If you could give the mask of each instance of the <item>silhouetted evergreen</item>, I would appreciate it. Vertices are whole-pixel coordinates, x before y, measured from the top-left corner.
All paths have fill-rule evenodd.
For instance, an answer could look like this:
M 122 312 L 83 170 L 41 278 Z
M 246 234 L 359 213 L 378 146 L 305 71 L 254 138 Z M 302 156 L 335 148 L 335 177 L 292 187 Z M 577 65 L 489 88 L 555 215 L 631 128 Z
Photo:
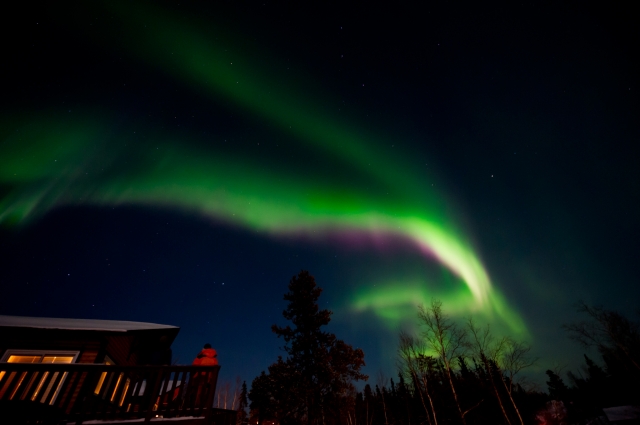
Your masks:
M 329 323 L 331 314 L 330 310 L 319 310 L 317 301 L 322 291 L 316 284 L 315 279 L 306 271 L 301 271 L 298 275 L 293 277 L 289 284 L 289 292 L 283 296 L 289 303 L 282 315 L 294 325 L 283 327 L 273 325 L 271 330 L 285 341 L 286 358 L 279 357 L 277 362 L 268 367 L 268 373 L 263 373 L 254 380 L 249 396 L 252 402 L 251 407 L 258 421 L 269 419 L 278 421 L 282 424 L 336 424 L 346 422 L 355 407 L 355 390 L 351 381 L 368 378 L 359 371 L 364 364 L 364 353 L 359 349 L 354 349 L 331 333 L 324 332 L 321 328 Z
M 570 337 L 586 348 L 594 348 L 599 353 L 602 366 L 595 360 L 585 355 L 585 364 L 576 372 L 569 372 L 568 377 L 573 385 L 571 389 L 577 418 L 593 418 L 602 414 L 602 408 L 626 405 L 640 405 L 640 337 L 640 323 L 632 320 L 618 312 L 579 302 L 578 311 L 583 314 L 584 319 L 564 326 Z
M 548 369 L 545 373 L 548 375 L 549 379 L 546 383 L 548 387 L 548 392 L 551 398 L 555 400 L 562 401 L 568 401 L 569 392 L 568 388 L 560 376 L 559 376 L 554 372 Z
M 310 408 L 317 408 L 313 423 L 357 425 L 425 425 L 464 424 L 469 425 L 492 424 L 520 425 L 547 424 L 586 424 L 603 415 L 603 408 L 631 404 L 639 405 L 637 377 L 635 370 L 637 326 L 619 314 L 589 307 L 585 310 L 594 323 L 570 328 L 584 333 L 588 330 L 601 333 L 591 341 L 601 354 L 601 363 L 585 355 L 585 363 L 579 370 L 567 373 L 568 385 L 559 373 L 547 370 L 547 393 L 525 390 L 518 382 L 518 373 L 535 362 L 529 355 L 530 346 L 506 336 L 494 337 L 489 326 L 480 328 L 469 318 L 466 327 L 460 327 L 444 315 L 438 318 L 440 304 L 436 302 L 420 312 L 422 320 L 432 320 L 429 331 L 417 336 L 401 332 L 398 353 L 398 378 L 384 379 L 381 375 L 377 385 L 366 384 L 360 392 L 354 392 L 352 385 L 328 387 L 326 392 L 311 393 L 320 398 Z M 299 376 L 302 367 L 294 366 L 293 343 L 286 348 L 290 356 L 287 360 L 281 358 L 264 373 L 255 380 L 251 395 L 254 418 L 272 419 L 283 424 L 306 421 L 304 400 L 298 396 L 281 399 L 306 380 Z M 294 329 L 274 327 L 274 331 L 290 342 L 295 334 Z M 317 323 L 326 324 L 328 315 L 317 311 L 317 294 L 312 296 Z M 348 354 L 356 351 L 349 348 L 344 350 L 344 359 L 354 359 Z M 613 335 L 604 335 L 608 328 Z M 451 350 L 451 342 L 457 349 Z
M 248 416 L 246 410 L 248 406 L 248 393 L 247 388 L 246 381 L 243 381 L 242 387 L 238 405 L 237 424 L 240 425 L 248 423 Z

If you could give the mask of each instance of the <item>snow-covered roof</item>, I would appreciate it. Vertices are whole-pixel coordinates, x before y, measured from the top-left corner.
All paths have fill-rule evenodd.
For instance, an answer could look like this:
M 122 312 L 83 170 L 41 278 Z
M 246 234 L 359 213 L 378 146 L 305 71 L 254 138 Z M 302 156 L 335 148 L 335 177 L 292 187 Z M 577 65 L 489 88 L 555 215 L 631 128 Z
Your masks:
M 186 417 L 176 417 L 166 418 L 154 417 L 150 418 L 150 422 L 185 422 L 192 423 L 193 420 L 200 420 L 204 421 L 205 417 L 184 416 Z M 106 420 L 87 420 L 82 422 L 83 425 L 90 425 L 111 424 L 115 422 Z M 147 420 L 144 418 L 138 418 L 140 419 L 118 420 L 117 424 L 142 423 Z
M 616 406 L 618 407 L 602 408 L 605 414 L 610 422 L 622 421 L 626 421 L 640 418 L 640 408 L 635 406 Z
M 151 323 L 139 322 L 104 320 L 84 319 L 62 318 L 29 317 L 19 316 L 6 316 L 0 315 L 0 327 L 16 327 L 71 330 L 88 330 L 103 331 L 124 332 L 138 330 L 165 329 L 177 329 L 177 327 L 168 325 Z

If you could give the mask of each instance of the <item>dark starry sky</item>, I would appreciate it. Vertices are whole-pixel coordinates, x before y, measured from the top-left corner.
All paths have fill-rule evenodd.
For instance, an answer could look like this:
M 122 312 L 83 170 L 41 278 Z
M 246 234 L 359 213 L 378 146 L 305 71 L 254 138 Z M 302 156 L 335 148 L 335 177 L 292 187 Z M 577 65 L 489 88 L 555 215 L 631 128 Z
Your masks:
M 632 314 L 637 309 L 639 221 L 638 28 L 632 10 L 620 4 L 591 7 L 581 2 L 473 2 L 309 4 L 273 4 L 269 2 L 218 2 L 209 4 L 166 2 L 135 3 L 22 3 L 2 20 L 3 89 L 0 124 L 0 314 L 144 321 L 181 326 L 173 351 L 178 363 L 189 363 L 203 342 L 211 342 L 220 354 L 223 380 L 251 380 L 277 358 L 281 343 L 270 331 L 271 324 L 280 323 L 287 283 L 301 268 L 311 271 L 324 291 L 320 302 L 335 313 L 329 330 L 365 351 L 368 375 L 394 374 L 397 330 L 413 321 L 411 311 L 386 316 L 374 306 L 361 312 L 356 306 L 376 294 L 374 284 L 399 293 L 423 278 L 415 303 L 469 293 L 458 275 L 435 257 L 419 253 L 412 232 L 379 228 L 360 217 L 371 212 L 392 221 L 406 215 L 430 222 L 469 249 L 485 268 L 495 290 L 528 330 L 515 333 L 530 342 L 540 359 L 536 374 L 556 364 L 576 368 L 581 351 L 567 339 L 560 325 L 575 319 L 574 304 L 580 299 Z M 455 317 L 473 313 L 473 306 L 456 300 Z M 239 212 L 235 199 L 260 205 Z M 240 68 L 228 75 L 218 61 Z M 235 77 L 248 89 L 228 88 Z M 294 229 L 284 231 L 281 222 L 294 223 Z M 369 242 L 383 238 L 383 249 Z

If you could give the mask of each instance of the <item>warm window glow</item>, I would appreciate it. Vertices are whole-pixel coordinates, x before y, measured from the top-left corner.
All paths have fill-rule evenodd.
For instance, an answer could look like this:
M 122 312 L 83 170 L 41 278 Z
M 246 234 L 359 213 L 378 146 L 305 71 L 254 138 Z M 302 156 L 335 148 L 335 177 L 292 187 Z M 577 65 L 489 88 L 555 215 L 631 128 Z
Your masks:
M 47 370 L 43 375 L 43 376 L 39 382 L 35 391 L 32 395 L 31 400 L 32 401 L 34 401 L 38 395 L 49 373 Z
M 39 363 L 43 356 L 39 355 L 12 355 L 7 359 L 7 363 Z
M 122 406 L 129 387 L 130 385 L 130 380 L 128 377 L 125 382 L 124 387 L 121 394 L 119 402 L 119 406 Z
M 120 373 L 117 380 L 116 384 L 111 397 L 110 400 L 112 402 L 114 401 L 116 394 L 117 391 L 124 374 L 122 373 Z
M 65 364 L 69 364 L 73 362 L 75 356 L 67 355 L 62 356 L 48 355 L 10 355 L 8 359 L 7 358 L 7 363 L 46 363 Z
M 15 352 L 19 353 L 23 350 L 8 350 L 2 361 L 8 363 L 26 363 L 69 364 L 73 363 L 78 353 L 68 352 L 58 352 L 58 354 L 54 351 L 26 350 L 20 354 L 11 354 L 11 352 Z M 53 389 L 54 394 L 49 403 L 53 404 L 60 390 L 62 383 L 67 376 L 67 372 L 63 372 L 62 378 L 55 389 L 53 387 L 59 372 L 55 372 L 47 387 L 43 388 L 45 382 L 50 373 L 46 370 L 39 378 L 34 391 L 30 397 L 31 401 L 35 401 L 41 393 L 43 403 Z M 18 383 L 14 389 L 14 393 L 10 395 L 10 399 L 13 399 L 19 387 L 20 389 L 27 372 L 23 372 L 19 379 Z M 27 386 L 31 387 L 40 372 L 36 372 Z M 0 370 L 0 381 L 4 377 L 5 372 Z
M 56 389 L 54 395 L 51 400 L 49 405 L 53 405 L 53 404 L 59 393 L 62 386 L 61 384 L 66 378 L 68 374 L 68 372 L 64 372 L 62 377 L 61 382 Z
M 99 394 L 105 379 L 107 375 L 107 372 L 103 372 L 101 375 L 94 391 L 94 394 L 98 395 Z
M 15 387 L 12 393 L 9 398 L 11 400 L 13 399 L 15 395 L 23 381 L 26 375 L 26 372 L 22 372 L 22 373 L 18 381 L 18 383 Z
M 69 364 L 73 362 L 73 356 L 44 356 L 41 362 L 42 363 L 64 364 Z
M 28 356 L 14 355 L 10 355 L 8 359 L 5 361 L 8 363 L 39 363 L 41 356 Z M 5 374 L 5 371 L 0 371 L 0 379 L 1 381 Z
M 100 377 L 94 391 L 94 394 L 98 395 L 107 376 L 107 372 L 103 372 Z M 109 357 L 105 357 L 104 365 L 113 365 L 115 364 Z

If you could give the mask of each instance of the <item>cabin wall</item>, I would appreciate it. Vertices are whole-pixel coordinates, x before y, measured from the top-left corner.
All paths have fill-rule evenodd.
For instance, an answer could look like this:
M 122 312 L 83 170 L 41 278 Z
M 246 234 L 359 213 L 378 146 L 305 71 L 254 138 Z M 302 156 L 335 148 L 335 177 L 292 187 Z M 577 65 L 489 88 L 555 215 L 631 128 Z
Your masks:
M 132 351 L 132 345 L 135 341 L 135 337 L 131 336 L 110 336 L 106 338 L 106 354 L 118 365 L 129 366 L 138 365 L 138 357 L 136 353 Z
M 50 329 L 15 327 L 0 327 L 0 358 L 8 349 L 19 350 L 34 350 L 75 351 L 79 352 L 76 363 L 103 363 L 107 355 L 116 365 L 127 366 L 134 366 L 148 364 L 171 364 L 171 353 L 170 346 L 178 332 L 178 328 L 166 330 L 143 330 L 125 332 L 59 329 Z
M 0 328 L 0 358 L 8 350 L 40 350 L 63 351 L 79 351 L 76 363 L 96 363 L 100 357 L 104 358 L 105 347 L 106 345 L 103 338 L 98 335 L 91 335 L 75 333 L 63 330 L 45 329 L 4 328 Z

